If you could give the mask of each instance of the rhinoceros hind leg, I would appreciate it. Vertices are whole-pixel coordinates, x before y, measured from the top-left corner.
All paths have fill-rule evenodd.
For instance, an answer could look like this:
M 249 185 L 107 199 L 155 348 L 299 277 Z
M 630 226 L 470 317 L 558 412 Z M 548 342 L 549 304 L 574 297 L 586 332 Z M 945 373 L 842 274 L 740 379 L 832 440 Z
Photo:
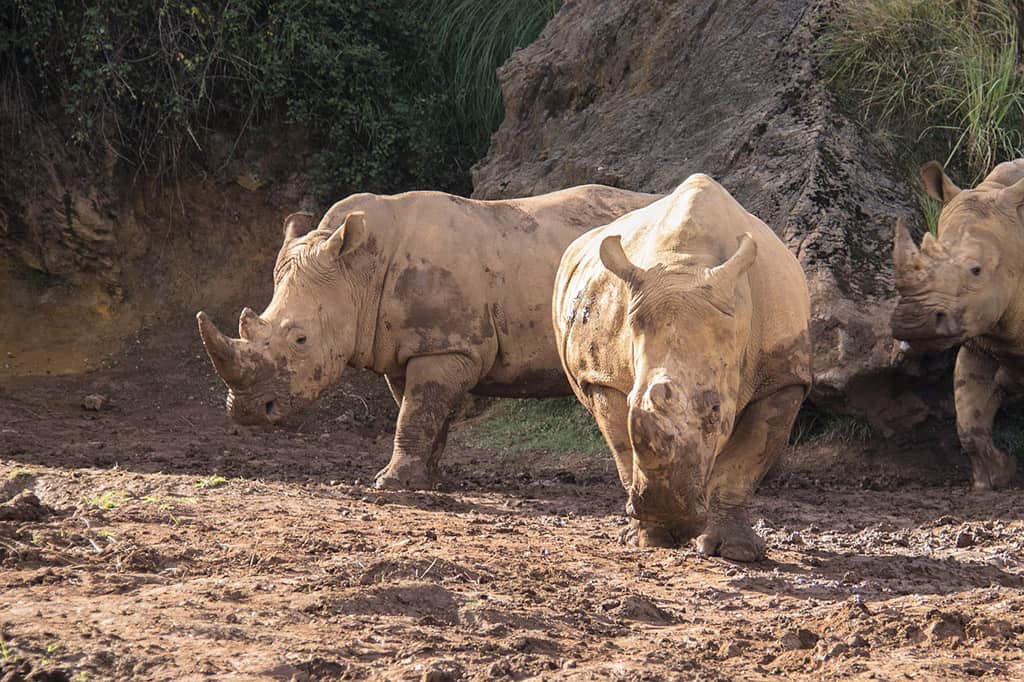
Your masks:
M 408 361 L 397 425 L 392 457 L 387 467 L 377 474 L 375 487 L 386 489 L 428 489 L 436 482 L 439 461 L 446 442 L 449 425 L 455 410 L 469 389 L 479 380 L 479 370 L 473 360 L 463 354 L 415 357 Z
M 958 435 L 962 447 L 970 458 L 972 467 L 973 489 L 978 490 L 991 490 L 1008 486 L 1015 474 L 1016 461 L 994 445 L 992 435 L 993 422 L 1004 396 L 998 360 L 963 346 L 958 353 L 954 376 L 954 389 Z
M 765 474 L 778 458 L 786 444 L 792 425 L 803 399 L 805 390 L 803 386 L 790 386 L 748 405 L 739 417 L 727 444 L 716 459 L 708 485 L 708 522 L 703 534 L 695 540 L 697 551 L 707 556 L 718 555 L 738 561 L 754 561 L 764 557 L 765 543 L 752 529 L 747 514 L 747 509 L 754 492 Z

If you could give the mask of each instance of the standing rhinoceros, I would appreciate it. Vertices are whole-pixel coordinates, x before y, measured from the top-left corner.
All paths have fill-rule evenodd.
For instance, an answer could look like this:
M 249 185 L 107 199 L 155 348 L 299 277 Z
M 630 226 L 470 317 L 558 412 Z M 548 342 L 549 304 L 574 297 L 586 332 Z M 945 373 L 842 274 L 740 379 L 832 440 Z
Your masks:
M 1013 477 L 1016 461 L 993 445 L 992 424 L 1005 393 L 1019 389 L 1024 374 L 1024 227 L 1024 159 L 999 164 L 975 189 L 961 190 L 945 174 L 941 165 L 933 161 L 921 167 L 921 177 L 927 192 L 942 203 L 937 238 L 927 232 L 918 250 L 902 222 L 897 223 L 894 248 L 896 284 L 900 297 L 892 318 L 893 337 L 906 341 L 916 350 L 942 350 L 962 343 L 955 365 L 954 388 L 958 436 L 971 461 L 974 488 L 984 490 L 1008 486 Z
M 414 192 L 391 196 L 356 194 L 334 205 L 315 228 L 310 214 L 294 214 L 286 220 L 284 241 L 274 271 L 274 297 L 259 317 L 248 307 L 241 312 L 238 340 L 223 336 L 204 313 L 198 313 L 199 331 L 212 362 L 229 389 L 228 412 L 241 423 L 278 422 L 299 402 L 314 400 L 340 377 L 346 365 L 370 369 L 384 375 L 400 408 L 391 462 L 377 477 L 376 486 L 422 488 L 432 483 L 453 413 L 467 391 L 490 396 L 539 397 L 569 394 L 550 328 L 551 292 L 558 261 L 567 243 L 586 230 L 650 203 L 658 197 L 590 184 L 532 198 L 501 201 L 475 201 L 437 192 Z
M 553 302 L 554 327 L 562 361 L 576 395 L 594 415 L 614 455 L 621 481 L 628 493 L 627 510 L 641 546 L 670 546 L 701 533 L 695 544 L 701 553 L 748 561 L 762 557 L 765 545 L 752 529 L 745 511 L 758 483 L 784 447 L 796 414 L 811 385 L 808 288 L 800 265 L 769 227 L 750 214 L 709 176 L 692 175 L 669 196 L 578 238 L 566 251 L 558 271 Z

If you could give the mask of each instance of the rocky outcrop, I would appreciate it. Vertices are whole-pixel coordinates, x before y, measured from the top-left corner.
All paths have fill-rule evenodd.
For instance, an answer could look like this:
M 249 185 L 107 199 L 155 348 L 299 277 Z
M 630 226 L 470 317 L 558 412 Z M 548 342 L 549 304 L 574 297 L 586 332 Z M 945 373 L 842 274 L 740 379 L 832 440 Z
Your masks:
M 873 153 L 856 128 L 837 112 L 816 63 L 815 41 L 825 24 L 832 2 L 803 0 L 569 0 L 535 43 L 515 54 L 499 71 L 507 113 L 486 158 L 473 169 L 475 197 L 492 198 L 533 194 L 591 181 L 644 191 L 667 192 L 694 171 L 713 175 L 753 213 L 768 222 L 798 257 L 811 282 L 816 376 L 815 401 L 871 416 L 883 427 L 887 417 L 876 410 L 878 390 L 884 385 L 886 409 L 899 405 L 901 424 L 921 418 L 927 409 L 898 401 L 904 390 L 882 379 L 894 370 L 894 343 L 887 324 L 895 302 L 891 266 L 891 235 L 896 216 L 905 215 L 911 224 L 919 220 L 911 189 Z

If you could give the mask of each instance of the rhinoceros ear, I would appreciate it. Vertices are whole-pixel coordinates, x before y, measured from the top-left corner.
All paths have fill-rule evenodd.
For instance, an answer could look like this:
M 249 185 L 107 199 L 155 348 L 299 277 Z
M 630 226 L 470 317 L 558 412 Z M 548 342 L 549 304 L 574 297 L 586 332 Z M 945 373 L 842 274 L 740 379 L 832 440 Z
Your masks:
M 1024 180 L 1022 180 L 1000 191 L 998 201 L 1004 206 L 1012 210 L 1018 210 L 1024 207 Z
M 346 217 L 344 223 L 320 245 L 320 253 L 331 259 L 337 260 L 343 253 L 350 252 L 360 245 L 364 240 L 366 235 L 365 220 L 365 213 L 361 211 L 349 213 Z
M 602 264 L 611 272 L 619 278 L 628 283 L 633 283 L 637 281 L 639 274 L 639 269 L 633 264 L 629 260 L 622 247 L 620 235 L 613 235 L 605 238 L 601 243 L 599 253 Z
M 307 212 L 297 212 L 289 215 L 284 222 L 283 235 L 286 242 L 303 236 L 315 228 L 316 224 L 314 214 Z
M 708 270 L 707 275 L 707 282 L 713 286 L 717 284 L 728 287 L 734 287 L 741 276 L 748 271 L 755 261 L 757 254 L 757 244 L 749 233 L 744 233 L 738 240 L 738 247 L 736 251 L 731 257 L 721 264 Z
M 944 205 L 948 204 L 961 190 L 944 172 L 942 165 L 936 161 L 930 161 L 920 167 L 919 174 L 926 192 L 932 197 L 938 200 Z

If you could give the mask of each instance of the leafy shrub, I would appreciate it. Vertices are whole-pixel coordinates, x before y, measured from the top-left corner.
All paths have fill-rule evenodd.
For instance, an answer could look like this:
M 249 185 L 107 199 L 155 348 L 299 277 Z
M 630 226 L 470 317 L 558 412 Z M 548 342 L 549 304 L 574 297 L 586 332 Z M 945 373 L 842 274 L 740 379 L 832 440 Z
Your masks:
M 317 153 L 315 173 L 323 196 L 332 199 L 355 190 L 394 191 L 419 185 L 467 191 L 467 169 L 500 119 L 500 95 L 492 72 L 516 46 L 531 41 L 552 12 L 516 19 L 538 2 L 479 3 L 473 12 L 454 9 L 455 3 L 423 3 L 383 0 L 15 0 L 0 5 L 0 126 L 24 128 L 32 123 L 22 114 L 28 110 L 49 121 L 59 121 L 71 145 L 94 157 L 112 151 L 137 170 L 153 173 L 182 169 L 188 162 L 202 161 L 213 131 L 228 136 L 234 149 L 285 123 L 304 130 Z M 474 80 L 463 76 L 468 70 L 477 72 Z M 460 52 L 456 43 L 474 46 Z
M 980 180 L 997 162 L 1021 156 L 1024 149 L 1021 127 L 1024 122 L 1024 84 L 1019 63 L 1020 11 L 1014 0 L 847 0 L 840 5 L 824 43 L 825 63 L 839 101 L 899 157 L 914 166 L 930 158 L 944 158 L 967 180 Z

